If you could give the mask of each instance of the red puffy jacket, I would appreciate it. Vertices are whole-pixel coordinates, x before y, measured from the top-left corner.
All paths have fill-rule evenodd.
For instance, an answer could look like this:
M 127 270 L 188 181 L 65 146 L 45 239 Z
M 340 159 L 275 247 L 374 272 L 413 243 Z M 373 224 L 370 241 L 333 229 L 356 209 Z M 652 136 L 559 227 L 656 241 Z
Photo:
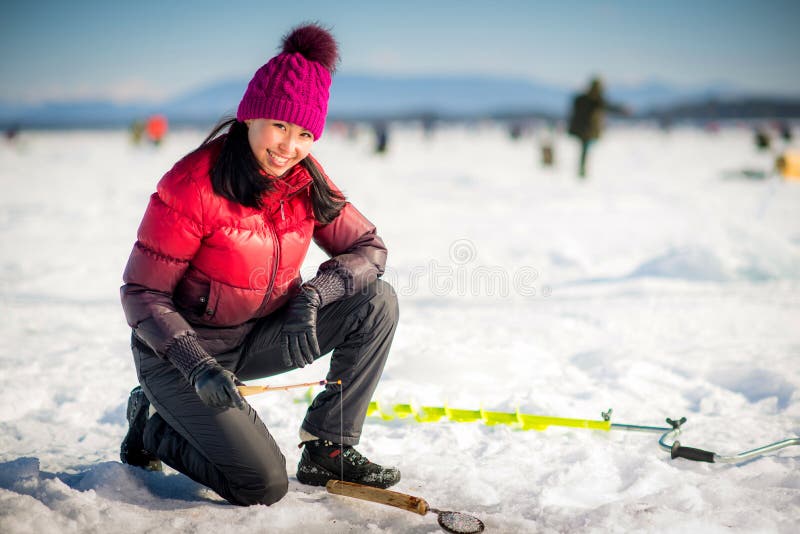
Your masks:
M 150 201 L 138 231 L 138 236 L 124 273 L 121 297 L 127 321 L 138 337 L 162 356 L 173 339 L 191 332 L 195 332 L 206 349 L 213 354 L 229 350 L 241 343 L 257 318 L 264 317 L 283 305 L 295 294 L 301 282 L 299 271 L 312 239 L 332 258 L 320 267 L 320 271 L 334 270 L 345 279 L 348 295 L 353 293 L 382 274 L 386 259 L 386 249 L 374 226 L 348 202 L 331 224 L 323 225 L 315 221 L 310 197 L 311 177 L 304 165 L 298 164 L 276 183 L 276 190 L 265 195 L 262 209 L 246 207 L 214 193 L 209 174 L 222 145 L 223 137 L 191 153 L 178 162 L 160 181 Z

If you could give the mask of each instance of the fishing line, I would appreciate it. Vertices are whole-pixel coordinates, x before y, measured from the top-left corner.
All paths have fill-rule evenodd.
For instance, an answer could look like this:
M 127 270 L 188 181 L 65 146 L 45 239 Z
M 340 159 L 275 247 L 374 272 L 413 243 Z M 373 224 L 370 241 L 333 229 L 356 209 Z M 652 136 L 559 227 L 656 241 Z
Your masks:
M 343 480 L 343 390 L 342 381 L 338 379 L 338 383 L 340 388 L 339 394 L 340 398 L 340 452 L 339 456 L 340 458 L 340 481 Z

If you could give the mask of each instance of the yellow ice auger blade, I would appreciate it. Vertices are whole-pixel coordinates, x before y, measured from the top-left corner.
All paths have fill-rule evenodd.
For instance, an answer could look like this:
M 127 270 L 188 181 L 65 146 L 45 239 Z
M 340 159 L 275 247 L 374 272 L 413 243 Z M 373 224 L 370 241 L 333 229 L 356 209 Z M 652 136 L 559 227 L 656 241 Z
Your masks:
M 444 408 L 447 418 L 452 421 L 461 423 L 466 422 L 473 422 L 482 420 L 481 410 L 476 410 L 458 409 L 445 406 Z
M 544 430 L 551 426 L 582 428 L 609 431 L 611 428 L 611 421 L 592 420 L 556 417 L 527 414 L 517 412 L 517 418 L 523 430 Z
M 437 422 L 443 419 L 459 423 L 481 422 L 489 426 L 498 425 L 506 425 L 525 430 L 533 430 L 542 431 L 551 426 L 579 428 L 607 431 L 611 430 L 612 424 L 610 420 L 596 420 L 556 417 L 522 413 L 518 410 L 514 412 L 507 412 L 486 410 L 482 408 L 478 410 L 453 408 L 449 406 L 423 406 L 415 407 L 412 403 L 402 404 L 396 404 L 390 407 L 384 407 L 376 401 L 371 401 L 368 407 L 367 415 L 381 418 L 386 421 L 397 419 L 412 419 L 421 423 Z
M 518 423 L 517 413 L 493 411 L 489 411 L 481 409 L 481 417 L 484 423 L 490 426 L 501 424 L 506 425 L 514 425 Z
M 444 407 L 426 406 L 421 406 L 415 416 L 416 421 L 421 422 L 437 422 L 446 416 L 446 412 Z
M 377 401 L 371 401 L 368 406 L 367 415 L 370 416 L 370 415 L 377 416 L 384 420 L 388 421 L 394 419 L 394 416 L 390 414 L 385 412 Z

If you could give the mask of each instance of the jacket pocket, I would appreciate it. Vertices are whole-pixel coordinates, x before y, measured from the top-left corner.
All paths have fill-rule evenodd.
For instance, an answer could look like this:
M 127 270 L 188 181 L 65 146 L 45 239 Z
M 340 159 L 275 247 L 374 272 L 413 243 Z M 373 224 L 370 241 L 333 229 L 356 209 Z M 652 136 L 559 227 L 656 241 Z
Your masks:
M 173 299 L 179 311 L 190 318 L 197 319 L 206 318 L 210 300 L 212 283 L 208 280 L 199 278 L 196 274 L 188 273 L 177 285 L 173 295 Z
M 222 287 L 221 283 L 215 280 L 211 280 L 207 299 L 205 300 L 204 319 L 207 321 L 211 321 L 215 316 L 217 314 Z
M 227 327 L 240 325 L 256 317 L 257 312 L 265 297 L 265 292 L 244 288 L 239 288 L 212 280 L 208 305 L 206 310 L 205 323 L 210 326 Z

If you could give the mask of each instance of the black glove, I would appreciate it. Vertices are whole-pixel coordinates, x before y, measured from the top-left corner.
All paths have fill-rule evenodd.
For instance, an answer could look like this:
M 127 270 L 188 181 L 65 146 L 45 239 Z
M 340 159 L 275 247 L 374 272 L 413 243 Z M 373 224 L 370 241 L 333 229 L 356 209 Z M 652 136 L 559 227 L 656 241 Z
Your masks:
M 283 362 L 288 367 L 294 365 L 301 367 L 313 363 L 315 358 L 321 354 L 317 339 L 316 328 L 317 314 L 321 304 L 321 300 L 319 294 L 315 288 L 306 285 L 301 287 L 301 292 L 292 299 L 288 306 L 287 317 L 281 331 L 281 347 Z
M 194 368 L 188 378 L 190 383 L 194 386 L 199 397 L 208 407 L 217 408 L 231 408 L 235 407 L 241 409 L 245 408 L 245 403 L 236 386 L 238 381 L 232 372 L 222 367 L 213 359 L 209 359 L 202 362 Z

